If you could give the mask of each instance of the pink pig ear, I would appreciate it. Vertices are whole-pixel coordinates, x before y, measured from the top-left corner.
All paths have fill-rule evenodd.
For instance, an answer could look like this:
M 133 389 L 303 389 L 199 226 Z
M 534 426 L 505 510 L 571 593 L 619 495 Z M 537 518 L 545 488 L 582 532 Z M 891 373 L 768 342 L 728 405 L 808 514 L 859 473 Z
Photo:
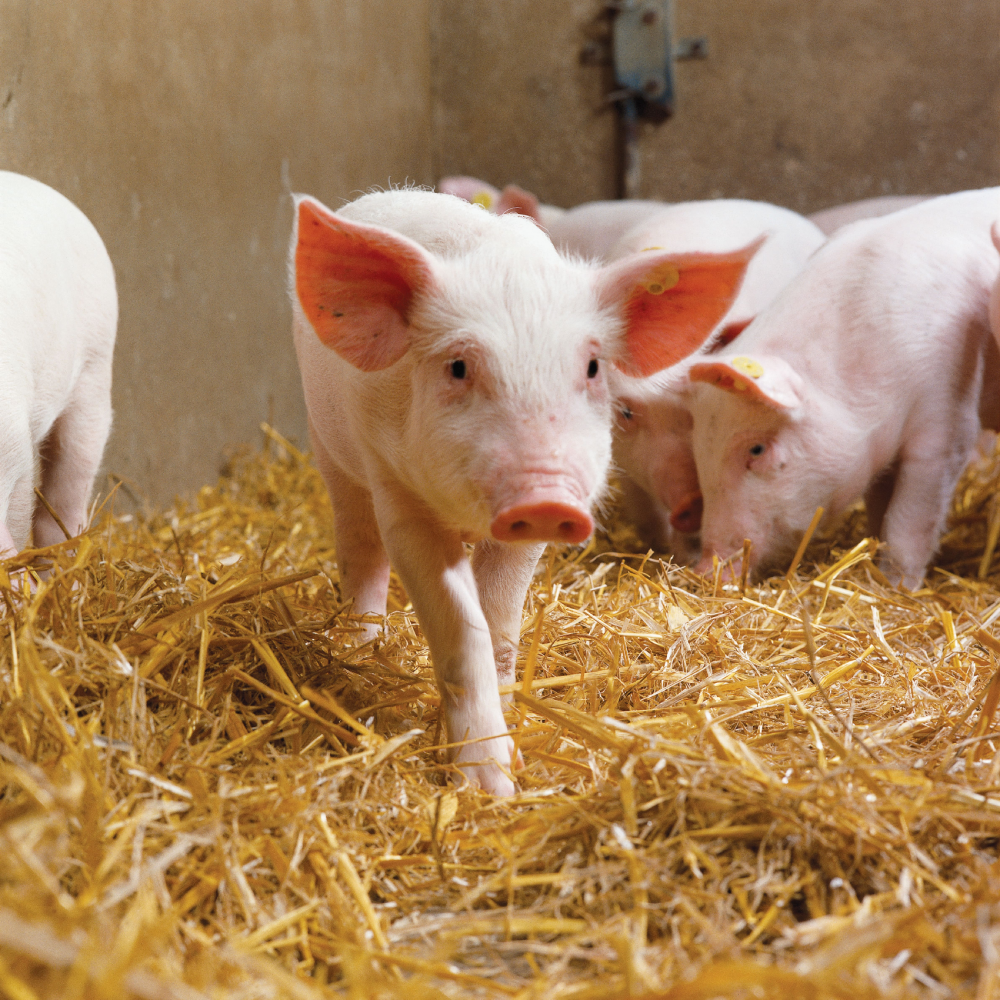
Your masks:
M 601 270 L 598 277 L 598 295 L 602 305 L 621 304 L 625 320 L 624 349 L 614 362 L 626 376 L 644 377 L 675 364 L 698 349 L 729 310 L 739 291 L 749 262 L 767 237 L 763 236 L 744 248 L 726 253 L 696 253 L 674 254 L 653 248 L 632 255 Z
M 535 195 L 513 184 L 508 184 L 501 193 L 495 208 L 496 214 L 500 215 L 511 212 L 530 217 L 536 224 L 541 225 L 541 219 L 539 211 L 539 200 Z
M 415 293 L 426 290 L 433 281 L 432 265 L 426 252 L 417 244 L 400 235 L 378 227 L 363 225 L 341 218 L 313 199 L 301 195 L 296 202 L 297 228 L 293 238 L 295 290 L 302 308 L 319 339 L 351 364 L 367 373 L 390 367 L 406 353 L 410 342 L 408 311 Z
M 755 358 L 743 356 L 692 364 L 687 375 L 691 382 L 703 382 L 763 404 L 773 409 L 785 411 L 792 411 L 801 405 L 803 385 L 800 377 L 790 365 L 782 359 L 774 357 Z

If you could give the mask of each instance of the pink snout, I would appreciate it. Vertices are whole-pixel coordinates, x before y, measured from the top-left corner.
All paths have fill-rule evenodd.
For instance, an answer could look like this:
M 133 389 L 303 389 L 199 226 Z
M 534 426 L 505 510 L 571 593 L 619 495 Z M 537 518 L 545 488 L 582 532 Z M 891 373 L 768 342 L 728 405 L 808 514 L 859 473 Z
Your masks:
M 683 533 L 694 533 L 700 530 L 703 511 L 703 498 L 700 491 L 695 491 L 683 499 L 674 509 L 669 518 L 671 526 L 676 530 Z
M 585 541 L 594 530 L 593 520 L 587 511 L 568 503 L 553 501 L 542 501 L 516 505 L 500 512 L 491 524 L 491 534 L 497 541 L 512 542 L 546 541 L 577 543 Z
M 740 579 L 742 571 L 742 554 L 735 554 L 730 560 L 724 561 L 720 558 L 722 565 L 720 577 L 722 583 L 729 583 Z M 707 555 L 703 555 L 695 568 L 696 572 L 704 576 L 711 576 L 714 572 L 713 555 L 710 551 Z

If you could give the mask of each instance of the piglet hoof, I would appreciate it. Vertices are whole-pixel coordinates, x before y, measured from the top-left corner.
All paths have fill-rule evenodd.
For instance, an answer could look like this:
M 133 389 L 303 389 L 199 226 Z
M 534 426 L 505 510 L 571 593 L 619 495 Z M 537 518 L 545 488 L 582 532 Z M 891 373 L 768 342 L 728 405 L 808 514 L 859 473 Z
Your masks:
M 884 551 L 878 559 L 878 567 L 890 583 L 898 588 L 910 591 L 920 590 L 924 584 L 923 566 L 918 570 L 905 568 L 893 558 L 890 552 Z
M 509 772 L 514 743 L 509 737 L 505 736 L 466 745 L 461 749 L 454 761 L 469 782 L 477 786 L 487 793 L 507 798 L 517 793 L 517 786 L 511 778 Z
M 470 783 L 477 786 L 486 793 L 500 797 L 510 797 L 517 794 L 518 789 L 516 785 L 501 769 L 497 764 L 485 764 L 476 766 L 468 765 L 462 766 L 462 770 Z

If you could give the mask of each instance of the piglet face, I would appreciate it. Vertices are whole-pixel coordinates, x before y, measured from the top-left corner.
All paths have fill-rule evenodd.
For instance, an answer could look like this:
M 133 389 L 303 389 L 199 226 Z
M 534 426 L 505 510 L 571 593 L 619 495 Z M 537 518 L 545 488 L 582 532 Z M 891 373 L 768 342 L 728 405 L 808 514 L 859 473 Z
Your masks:
M 664 387 L 657 378 L 644 381 L 639 391 L 617 397 L 614 448 L 615 463 L 666 512 L 672 532 L 681 535 L 696 535 L 700 528 L 701 498 L 691 441 L 692 418 L 681 393 Z M 682 540 L 678 538 L 669 542 L 672 550 L 683 548 Z
M 826 504 L 831 486 L 830 471 L 819 450 L 824 446 L 814 439 L 813 423 L 801 379 L 781 359 L 736 357 L 691 366 L 690 378 L 698 386 L 693 398 L 694 423 L 692 441 L 704 505 L 702 517 L 703 558 L 698 568 L 703 572 L 711 571 L 713 554 L 725 560 L 741 552 L 745 539 L 751 540 L 750 570 L 758 573 L 771 568 L 783 568 L 818 507 Z
M 500 287 L 475 290 L 476 306 L 467 299 L 469 283 L 457 272 L 444 278 L 448 294 L 419 304 L 410 316 L 413 328 L 412 403 L 406 431 L 409 476 L 443 521 L 460 529 L 469 540 L 489 536 L 501 541 L 584 541 L 594 528 L 590 512 L 602 493 L 610 454 L 611 403 L 605 376 L 616 335 L 615 324 L 597 319 L 589 277 L 556 262 L 566 272 L 550 286 L 563 290 L 544 303 L 527 288 L 516 289 L 517 276 L 511 273 Z

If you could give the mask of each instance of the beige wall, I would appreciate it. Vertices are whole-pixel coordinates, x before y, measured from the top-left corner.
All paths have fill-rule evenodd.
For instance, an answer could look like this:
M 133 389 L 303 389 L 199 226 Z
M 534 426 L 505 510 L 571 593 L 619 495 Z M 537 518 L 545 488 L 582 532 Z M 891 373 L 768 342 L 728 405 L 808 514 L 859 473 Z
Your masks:
M 292 211 L 286 188 L 313 193 L 335 205 L 361 188 L 407 178 L 431 182 L 429 0 L 238 0 L 177 0 L 164 4 L 117 0 L 0 1 L 0 167 L 33 175 L 59 189 L 83 208 L 103 235 L 116 268 L 121 305 L 114 392 L 115 424 L 105 463 L 157 502 L 215 479 L 226 445 L 260 438 L 256 426 L 272 412 L 280 430 L 305 439 L 304 415 L 285 298 L 286 251 Z
M 427 184 L 444 173 L 472 173 L 501 184 L 513 179 L 558 205 L 614 196 L 617 176 L 616 116 L 601 103 L 609 84 L 607 68 L 580 65 L 579 50 L 601 31 L 601 0 L 179 0 L 157 5 L 131 0 L 0 0 L 0 167 L 31 174 L 62 190 L 88 213 L 104 236 L 118 272 L 121 314 L 115 377 L 116 424 L 105 464 L 156 502 L 214 479 L 227 445 L 257 439 L 257 424 L 271 412 L 278 429 L 305 440 L 304 419 L 284 291 L 290 188 L 310 192 L 333 205 L 370 186 L 408 179 Z M 945 8 L 928 0 L 761 0 L 754 4 L 701 0 L 676 0 L 677 35 L 708 35 L 711 58 L 677 65 L 678 111 L 672 122 L 642 132 L 644 194 L 670 200 L 725 195 L 764 198 L 805 210 L 872 194 L 951 191 L 1000 181 L 1000 5 L 993 0 L 956 0 Z
M 801 0 L 675 0 L 676 35 L 707 35 L 710 59 L 676 64 L 677 112 L 671 121 L 642 131 L 643 196 L 674 200 L 723 196 L 761 198 L 807 212 L 855 198 L 891 193 L 940 193 L 1000 183 L 1000 4 L 993 0 Z M 438 174 L 469 173 L 499 184 L 514 180 L 560 206 L 616 195 L 616 129 L 611 115 L 600 111 L 602 94 L 610 89 L 607 69 L 579 64 L 578 53 L 591 35 L 602 3 L 579 0 L 438 0 L 435 120 Z

